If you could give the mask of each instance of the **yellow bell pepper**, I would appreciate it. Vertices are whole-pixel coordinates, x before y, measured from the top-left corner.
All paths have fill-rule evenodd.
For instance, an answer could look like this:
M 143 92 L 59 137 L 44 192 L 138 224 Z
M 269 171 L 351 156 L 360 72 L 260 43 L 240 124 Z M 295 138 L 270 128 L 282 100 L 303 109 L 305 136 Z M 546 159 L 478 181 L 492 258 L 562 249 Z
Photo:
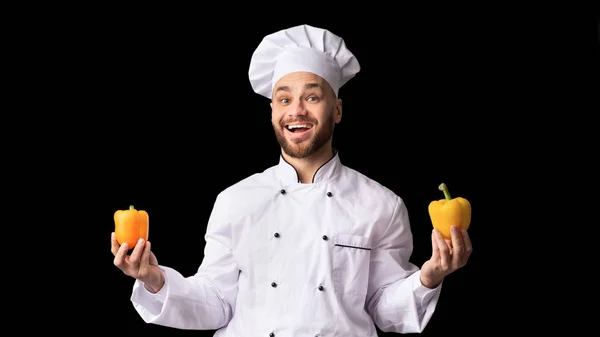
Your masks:
M 446 240 L 451 238 L 450 230 L 452 225 L 456 226 L 460 229 L 468 230 L 471 220 L 471 206 L 468 200 L 461 197 L 451 198 L 447 185 L 443 183 L 439 186 L 439 190 L 443 191 L 445 199 L 433 201 L 429 204 L 428 210 L 432 222 L 433 228 L 437 229 Z
M 127 243 L 130 250 L 133 249 L 139 239 L 148 240 L 149 228 L 149 214 L 144 210 L 136 210 L 132 204 L 127 210 L 118 210 L 114 213 L 115 233 L 116 239 L 119 244 Z

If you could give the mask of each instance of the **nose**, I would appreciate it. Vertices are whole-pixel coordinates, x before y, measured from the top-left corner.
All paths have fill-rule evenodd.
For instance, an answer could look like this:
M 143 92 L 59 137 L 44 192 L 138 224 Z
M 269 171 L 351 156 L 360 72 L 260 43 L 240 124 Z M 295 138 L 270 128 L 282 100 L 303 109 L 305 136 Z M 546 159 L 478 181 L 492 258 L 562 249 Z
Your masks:
M 307 112 L 305 107 L 304 102 L 302 99 L 298 99 L 294 101 L 290 107 L 289 114 L 291 116 L 307 115 L 306 114 Z

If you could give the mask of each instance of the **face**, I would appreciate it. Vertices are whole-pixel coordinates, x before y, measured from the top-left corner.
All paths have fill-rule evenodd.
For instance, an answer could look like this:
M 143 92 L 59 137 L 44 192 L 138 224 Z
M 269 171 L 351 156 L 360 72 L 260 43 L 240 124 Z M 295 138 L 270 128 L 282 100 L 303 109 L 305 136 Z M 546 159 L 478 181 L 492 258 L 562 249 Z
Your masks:
M 334 92 L 326 81 L 320 77 L 311 73 L 301 72 L 295 72 L 281 78 L 274 87 L 272 103 L 272 122 L 276 137 L 284 153 L 294 158 L 305 158 L 330 145 L 335 124 L 340 123 L 342 113 L 341 100 L 336 98 Z

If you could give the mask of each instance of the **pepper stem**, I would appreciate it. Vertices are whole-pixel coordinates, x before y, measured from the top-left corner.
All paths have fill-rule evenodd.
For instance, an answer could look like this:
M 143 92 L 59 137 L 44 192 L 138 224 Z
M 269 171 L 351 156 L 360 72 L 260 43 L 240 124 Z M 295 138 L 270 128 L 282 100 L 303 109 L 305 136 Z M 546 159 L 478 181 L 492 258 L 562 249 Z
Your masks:
M 134 210 L 134 206 L 132 205 L 130 205 L 129 209 L 132 210 Z
M 444 183 L 443 183 L 439 185 L 439 190 L 443 191 L 444 195 L 446 200 L 449 201 L 451 200 L 451 198 L 447 185 Z

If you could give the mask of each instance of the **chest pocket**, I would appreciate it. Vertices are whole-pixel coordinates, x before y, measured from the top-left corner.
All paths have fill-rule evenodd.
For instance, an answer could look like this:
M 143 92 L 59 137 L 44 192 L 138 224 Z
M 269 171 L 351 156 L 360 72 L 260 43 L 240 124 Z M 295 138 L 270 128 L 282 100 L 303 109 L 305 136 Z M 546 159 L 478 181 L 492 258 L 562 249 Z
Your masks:
M 365 296 L 368 284 L 369 264 L 371 253 L 370 239 L 367 237 L 345 234 L 336 234 L 332 241 L 332 256 L 333 280 L 335 289 L 338 294 L 357 296 Z

